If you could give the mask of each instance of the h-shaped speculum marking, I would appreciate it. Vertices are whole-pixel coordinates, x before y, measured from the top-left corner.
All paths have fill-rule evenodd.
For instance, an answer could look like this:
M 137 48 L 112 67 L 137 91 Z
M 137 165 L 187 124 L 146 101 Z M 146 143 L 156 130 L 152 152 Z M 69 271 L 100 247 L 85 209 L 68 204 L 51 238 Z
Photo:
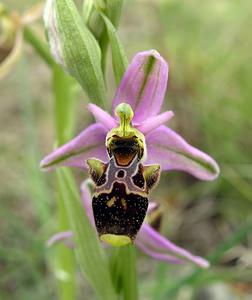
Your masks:
M 99 185 L 99 179 L 95 182 L 96 184 L 95 193 L 106 192 L 110 192 L 113 187 L 114 182 L 124 183 L 126 187 L 126 190 L 128 193 L 133 192 L 137 193 L 141 193 L 145 192 L 145 188 L 140 188 L 134 184 L 133 179 L 134 175 L 136 175 L 139 169 L 139 162 L 136 155 L 135 157 L 132 161 L 129 166 L 121 166 L 117 164 L 114 156 L 113 155 L 110 159 L 108 164 L 106 164 L 100 161 L 95 159 L 92 159 L 93 162 L 95 160 L 95 165 L 92 161 L 92 166 L 96 165 L 100 165 L 99 169 L 100 168 L 101 168 L 106 171 L 101 175 L 106 176 L 105 181 L 102 185 Z M 123 171 L 125 175 L 121 178 L 117 176 L 118 172 L 121 172 L 119 171 Z M 90 173 L 95 173 L 96 174 L 100 173 L 93 169 Z M 90 168 L 90 162 L 91 160 L 87 160 Z M 95 176 L 96 178 L 99 176 Z
M 114 182 L 124 183 L 126 187 L 126 191 L 139 194 L 148 194 L 151 189 L 157 184 L 160 174 L 160 166 L 157 164 L 143 166 L 138 159 L 136 155 L 129 166 L 121 166 L 117 164 L 114 156 L 112 156 L 107 164 L 99 160 L 95 159 L 90 159 L 87 161 L 89 168 L 90 175 L 93 180 L 95 184 L 95 193 L 107 192 L 109 193 L 113 187 Z M 144 186 L 141 188 L 134 183 L 133 178 L 139 171 L 140 168 L 140 175 L 142 175 L 144 180 Z M 124 176 L 120 178 L 116 175 L 121 171 L 124 171 Z M 99 180 L 102 178 L 103 176 L 103 180 Z

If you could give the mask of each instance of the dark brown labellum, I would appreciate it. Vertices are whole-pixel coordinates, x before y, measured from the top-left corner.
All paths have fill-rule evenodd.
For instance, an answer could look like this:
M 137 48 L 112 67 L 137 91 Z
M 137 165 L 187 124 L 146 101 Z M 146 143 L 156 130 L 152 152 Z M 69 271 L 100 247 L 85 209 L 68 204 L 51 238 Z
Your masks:
M 135 137 L 131 139 L 122 139 L 116 138 L 108 152 L 110 160 L 107 164 L 95 159 L 88 160 L 89 170 L 90 175 L 94 182 L 95 186 L 92 204 L 96 228 L 101 240 L 105 241 L 113 245 L 118 246 L 124 245 L 128 243 L 133 242 L 143 222 L 147 212 L 148 204 L 148 193 L 158 181 L 161 168 L 157 165 L 144 166 L 140 161 L 139 154 Z
M 110 193 L 101 193 L 93 198 L 92 204 L 96 227 L 99 235 L 108 234 L 106 233 L 117 235 L 126 235 L 133 241 L 142 224 L 146 214 L 148 205 L 148 198 L 137 194 L 131 193 L 126 194 L 126 187 L 124 183 L 114 182 L 112 190 Z

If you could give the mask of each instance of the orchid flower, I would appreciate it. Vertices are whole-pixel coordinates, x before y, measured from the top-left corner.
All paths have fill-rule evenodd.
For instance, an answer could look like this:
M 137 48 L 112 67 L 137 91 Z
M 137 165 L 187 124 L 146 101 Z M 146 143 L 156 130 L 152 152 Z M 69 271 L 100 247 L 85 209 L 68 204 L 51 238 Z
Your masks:
M 151 215 L 152 210 L 155 209 L 156 205 L 154 202 L 150 202 L 148 210 L 147 217 L 140 230 L 135 240 L 135 245 L 142 251 L 151 257 L 157 260 L 166 262 L 174 264 L 182 264 L 188 261 L 193 263 L 203 268 L 209 267 L 208 261 L 198 256 L 195 256 L 186 250 L 176 245 L 167 239 L 154 229 L 148 224 L 148 215 Z M 82 183 L 81 187 L 82 203 L 85 209 L 91 223 L 95 228 L 94 218 L 92 208 L 92 200 L 89 187 L 89 178 Z M 64 231 L 54 235 L 47 241 L 47 245 L 51 246 L 55 243 L 63 240 L 67 242 L 66 245 L 73 245 L 72 240 L 72 231 Z
M 93 115 L 96 121 L 95 123 L 89 126 L 76 137 L 64 145 L 55 150 L 41 161 L 41 167 L 46 170 L 51 170 L 58 166 L 63 166 L 78 167 L 84 169 L 88 169 L 87 162 L 91 157 L 102 161 L 108 161 L 108 156 L 106 146 L 106 138 L 111 130 L 118 128 L 119 122 L 118 113 L 118 108 L 123 103 L 128 105 L 132 111 L 130 121 L 132 125 L 139 133 L 143 137 L 147 154 L 145 157 L 144 165 L 149 165 L 153 164 L 160 165 L 162 171 L 179 170 L 187 172 L 196 177 L 202 180 L 213 180 L 218 176 L 219 168 L 217 164 L 210 156 L 188 144 L 185 140 L 171 129 L 167 127 L 163 124 L 172 118 L 174 114 L 170 111 L 159 113 L 164 99 L 168 77 L 168 66 L 165 60 L 154 50 L 137 53 L 125 73 L 117 90 L 112 103 L 112 116 L 101 108 L 93 104 L 88 104 L 88 109 Z M 145 221 L 136 238 L 135 243 L 139 248 L 152 257 L 157 259 L 174 263 L 182 263 L 184 259 L 190 260 L 202 267 L 207 267 L 208 263 L 204 259 L 194 256 L 185 250 L 175 245 L 157 232 Z M 82 191 L 83 203 L 91 222 L 94 223 L 91 206 L 91 200 L 87 188 L 83 184 Z M 65 232 L 55 236 L 50 242 L 71 236 L 71 232 Z
M 216 162 L 208 155 L 192 146 L 188 143 L 179 135 L 171 129 L 163 125 L 166 122 L 172 118 L 174 114 L 170 111 L 159 113 L 165 96 L 168 77 L 168 65 L 158 52 L 154 50 L 137 53 L 128 67 L 115 94 L 112 104 L 112 116 L 101 108 L 93 104 L 88 104 L 88 109 L 94 117 L 96 122 L 85 129 L 76 137 L 67 143 L 55 150 L 41 161 L 41 167 L 45 170 L 51 170 L 58 166 L 63 166 L 78 167 L 87 170 L 86 161 L 90 158 L 96 158 L 106 162 L 108 158 L 105 143 L 107 133 L 113 128 L 117 127 L 119 122 L 118 118 L 115 114 L 115 108 L 121 103 L 126 103 L 130 105 L 133 110 L 134 114 L 132 121 L 132 125 L 144 135 L 147 151 L 147 156 L 144 164 L 159 164 L 162 171 L 179 170 L 187 172 L 201 180 L 213 180 L 219 175 L 219 168 Z

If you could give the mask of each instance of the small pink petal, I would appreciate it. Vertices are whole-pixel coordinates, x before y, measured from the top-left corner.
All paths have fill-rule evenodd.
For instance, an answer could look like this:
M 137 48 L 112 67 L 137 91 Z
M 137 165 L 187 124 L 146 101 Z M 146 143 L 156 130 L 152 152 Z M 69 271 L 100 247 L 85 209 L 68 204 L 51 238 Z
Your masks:
M 144 134 L 146 134 L 162 125 L 171 119 L 174 115 L 175 114 L 171 111 L 168 111 L 163 113 L 149 118 L 145 121 L 139 125 L 136 125 L 136 128 Z
M 109 130 L 110 130 L 113 128 L 118 126 L 118 125 L 115 119 L 105 111 L 96 105 L 91 103 L 89 104 L 88 105 L 88 110 L 92 113 L 96 120 L 96 122 L 100 123 Z
M 187 260 L 192 262 L 198 265 L 203 268 L 208 268 L 210 263 L 206 260 L 200 257 L 192 255 L 190 252 L 176 245 L 170 241 L 160 234 L 149 225 L 145 223 L 144 223 L 136 239 L 139 242 L 143 244 L 149 249 L 152 251 L 156 252 L 156 255 L 161 254 L 161 255 L 165 254 L 174 256 L 178 258 L 180 260 Z
M 141 52 L 135 55 L 131 63 L 128 67 L 116 92 L 112 105 L 112 110 L 114 111 L 117 105 L 123 102 L 130 104 L 135 114 L 133 120 L 136 123 L 140 123 L 150 117 L 155 116 L 159 112 L 163 102 L 166 90 L 168 75 L 168 66 L 166 62 L 156 50 L 150 50 L 149 51 Z
M 184 264 L 185 262 L 181 260 L 176 257 L 169 255 L 165 253 L 161 253 L 151 249 L 151 248 L 147 246 L 138 239 L 136 239 L 135 243 L 138 248 L 145 253 L 151 257 L 157 260 L 164 261 L 173 264 Z
M 89 158 L 95 158 L 103 160 L 107 160 L 107 154 L 105 146 L 105 139 L 108 130 L 102 125 L 97 123 L 89 126 L 76 137 L 67 143 L 55 150 L 50 154 L 43 159 L 40 164 L 41 168 L 48 170 L 53 169 L 58 166 L 69 166 L 73 167 L 86 168 L 86 164 L 85 161 Z
M 82 181 L 81 188 L 81 196 L 83 205 L 86 211 L 88 217 L 92 225 L 95 226 L 93 213 L 92 204 L 92 198 L 89 187 L 87 186 L 93 184 L 91 180 L 89 179 L 88 179 L 83 182 Z
M 63 231 L 65 232 L 60 232 L 56 234 L 53 235 L 47 242 L 47 246 L 49 247 L 56 243 L 57 242 L 68 239 L 72 238 L 73 235 L 71 231 Z
M 151 213 L 154 209 L 158 207 L 158 204 L 154 202 L 149 202 L 147 213 Z
M 160 164 L 162 170 L 179 170 L 187 172 L 198 178 L 202 180 L 214 180 L 219 174 L 219 167 L 215 161 L 208 155 L 192 146 L 186 142 L 183 138 L 171 129 L 166 127 L 162 125 L 158 128 L 152 131 L 146 135 L 146 142 L 148 153 L 146 164 Z

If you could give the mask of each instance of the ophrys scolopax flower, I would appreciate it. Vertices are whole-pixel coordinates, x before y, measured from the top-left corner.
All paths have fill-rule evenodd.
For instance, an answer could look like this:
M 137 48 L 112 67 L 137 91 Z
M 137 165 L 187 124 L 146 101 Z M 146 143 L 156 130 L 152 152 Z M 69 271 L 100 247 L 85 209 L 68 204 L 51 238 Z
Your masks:
M 173 116 L 173 112 L 169 111 L 159 114 L 166 90 L 168 75 L 168 66 L 164 59 L 154 50 L 136 54 L 124 75 L 115 95 L 112 105 L 112 116 L 94 104 L 89 104 L 88 109 L 95 117 L 96 123 L 89 126 L 75 138 L 53 152 L 41 161 L 41 166 L 45 169 L 52 169 L 57 166 L 66 166 L 79 167 L 85 169 L 89 167 L 91 176 L 96 185 L 93 201 L 94 220 L 101 239 L 114 245 L 122 245 L 134 240 L 137 232 L 140 228 L 145 216 L 148 205 L 147 193 L 155 184 L 159 175 L 159 170 L 181 170 L 189 173 L 202 180 L 212 180 L 218 176 L 219 170 L 218 165 L 211 157 L 190 145 L 180 136 L 169 128 L 163 125 L 167 121 Z M 151 236 L 152 229 L 144 230 L 146 226 L 140 231 Z M 160 246 L 161 240 L 153 235 L 153 239 Z M 129 175 L 129 166 L 133 171 Z M 146 249 L 146 245 L 142 244 L 142 248 Z M 124 216 L 128 219 L 125 222 Z

